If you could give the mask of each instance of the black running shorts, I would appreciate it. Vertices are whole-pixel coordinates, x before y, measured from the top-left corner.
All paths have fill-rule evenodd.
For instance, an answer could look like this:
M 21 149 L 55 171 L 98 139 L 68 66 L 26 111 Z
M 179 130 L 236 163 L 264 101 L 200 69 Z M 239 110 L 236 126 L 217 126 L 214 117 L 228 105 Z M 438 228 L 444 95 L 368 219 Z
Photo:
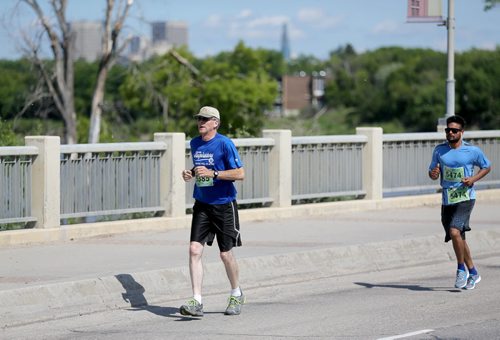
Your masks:
M 451 238 L 449 232 L 450 228 L 455 228 L 461 231 L 461 236 L 465 241 L 465 232 L 472 230 L 469 225 L 470 216 L 476 200 L 470 200 L 451 205 L 442 205 L 441 214 L 441 221 L 446 233 L 445 238 L 445 242 L 448 242 Z
M 192 220 L 190 242 L 196 241 L 204 245 L 206 243 L 211 246 L 216 235 L 218 246 L 221 252 L 229 251 L 234 247 L 242 246 L 240 232 L 237 205 L 236 201 L 225 204 L 215 205 L 206 204 L 196 200 L 193 209 L 193 216 Z

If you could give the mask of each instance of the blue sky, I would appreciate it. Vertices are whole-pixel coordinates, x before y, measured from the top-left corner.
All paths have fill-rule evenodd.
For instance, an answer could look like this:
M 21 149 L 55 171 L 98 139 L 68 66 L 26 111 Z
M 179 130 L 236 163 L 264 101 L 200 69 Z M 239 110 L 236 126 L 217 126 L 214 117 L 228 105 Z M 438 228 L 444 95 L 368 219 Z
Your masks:
M 238 40 L 243 40 L 248 46 L 279 49 L 282 24 L 288 22 L 292 55 L 311 54 L 325 59 L 329 52 L 349 42 L 360 52 L 384 46 L 421 47 L 446 51 L 446 29 L 435 24 L 406 23 L 406 0 L 250 0 L 135 0 L 130 18 L 127 22 L 127 34 L 141 34 L 150 36 L 149 22 L 163 20 L 179 20 L 187 22 L 189 27 L 189 49 L 196 55 L 201 57 L 233 49 Z M 482 0 L 455 0 L 456 34 L 456 50 L 461 51 L 472 48 L 493 49 L 500 44 L 500 6 L 484 13 Z M 27 28 L 33 21 L 34 15 L 25 5 L 16 7 L 17 0 L 1 0 L 0 7 L 1 20 L 0 31 L 0 58 L 14 59 L 19 57 L 19 27 Z M 67 14 L 68 20 L 100 20 L 103 16 L 105 0 L 70 0 Z M 447 1 L 443 0 L 443 10 L 446 17 Z M 47 4 L 48 0 L 38 0 Z

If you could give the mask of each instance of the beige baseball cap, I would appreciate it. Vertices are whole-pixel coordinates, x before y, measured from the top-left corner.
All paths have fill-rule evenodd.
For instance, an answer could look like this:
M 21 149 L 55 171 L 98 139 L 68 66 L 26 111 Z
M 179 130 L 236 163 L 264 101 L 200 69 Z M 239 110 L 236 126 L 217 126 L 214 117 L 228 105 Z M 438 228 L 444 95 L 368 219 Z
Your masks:
M 194 116 L 195 117 L 218 118 L 216 119 L 220 120 L 220 116 L 219 112 L 216 108 L 209 106 L 205 106 L 200 109 L 199 113 Z

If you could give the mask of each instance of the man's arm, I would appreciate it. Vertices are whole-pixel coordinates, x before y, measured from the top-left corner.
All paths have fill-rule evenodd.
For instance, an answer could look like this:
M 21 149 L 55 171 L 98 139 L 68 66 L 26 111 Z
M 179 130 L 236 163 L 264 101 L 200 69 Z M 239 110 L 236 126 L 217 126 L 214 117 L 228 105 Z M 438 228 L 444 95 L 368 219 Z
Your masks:
M 477 174 L 473 176 L 464 178 L 462 181 L 465 185 L 470 187 L 471 186 L 476 182 L 478 181 L 488 174 L 491 170 L 491 165 L 490 167 L 484 168 L 479 170 Z
M 218 171 L 218 174 L 217 179 L 222 180 L 227 180 L 231 181 L 238 180 L 243 180 L 245 176 L 244 169 L 245 168 L 235 168 L 237 169 L 232 169 L 220 171 Z
M 222 180 L 234 181 L 237 180 L 243 180 L 245 175 L 243 168 L 235 168 L 237 169 L 219 170 L 218 173 L 217 179 Z M 195 176 L 213 178 L 215 177 L 215 170 L 206 168 L 205 166 L 198 166 L 194 168 Z

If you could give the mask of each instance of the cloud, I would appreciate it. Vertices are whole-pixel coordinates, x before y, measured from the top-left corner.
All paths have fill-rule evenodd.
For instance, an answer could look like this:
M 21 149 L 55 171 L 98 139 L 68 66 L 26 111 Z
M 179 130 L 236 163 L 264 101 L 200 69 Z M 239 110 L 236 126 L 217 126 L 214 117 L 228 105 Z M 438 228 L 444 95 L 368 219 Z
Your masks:
M 374 34 L 380 34 L 395 33 L 401 30 L 401 25 L 397 22 L 389 20 L 388 20 L 377 23 L 370 31 Z
M 243 10 L 238 14 L 236 18 L 239 19 L 244 19 L 249 17 L 252 16 L 253 12 L 249 9 L 245 9 Z
M 279 15 L 281 16 L 273 16 L 251 17 L 249 16 L 243 19 L 241 17 L 237 17 L 229 22 L 228 36 L 243 39 L 276 39 L 281 33 L 281 28 L 283 24 L 290 21 L 288 17 Z
M 317 22 L 318 20 L 322 20 L 325 16 L 324 12 L 319 9 L 315 8 L 302 8 L 304 9 L 300 9 L 297 15 L 299 21 L 309 23 L 313 22 Z
M 218 15 L 210 15 L 206 20 L 204 23 L 204 25 L 205 27 L 214 28 L 220 27 L 222 24 L 222 18 Z
M 330 28 L 338 26 L 344 19 L 340 16 L 332 16 L 328 15 L 326 11 L 320 8 L 301 8 L 297 13 L 297 18 L 299 23 L 308 24 L 314 27 L 321 28 Z
M 281 26 L 285 23 L 289 21 L 288 17 L 284 16 L 269 16 L 267 17 L 262 17 L 254 19 L 248 22 L 247 23 L 247 27 L 251 29 L 254 28 L 263 27 L 267 27 L 271 26 L 272 27 Z

